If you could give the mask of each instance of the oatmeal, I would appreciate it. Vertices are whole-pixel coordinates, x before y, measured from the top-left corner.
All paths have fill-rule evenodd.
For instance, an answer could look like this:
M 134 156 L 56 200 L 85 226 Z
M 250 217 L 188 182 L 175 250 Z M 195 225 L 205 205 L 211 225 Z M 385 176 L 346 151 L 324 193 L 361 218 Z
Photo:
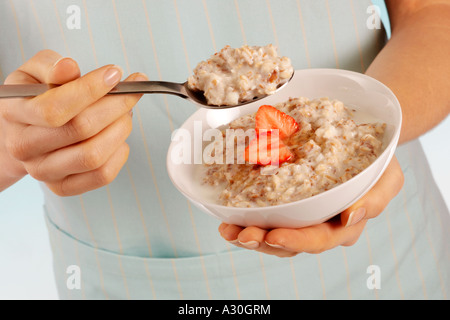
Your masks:
M 227 105 L 231 106 L 236 105 L 241 102 L 249 101 L 255 98 L 274 93 L 278 86 L 288 81 L 294 72 L 290 59 L 286 57 L 279 57 L 276 48 L 272 45 L 265 46 L 245 46 L 235 49 L 228 46 L 224 47 L 221 51 L 214 54 L 210 59 L 200 62 L 194 70 L 193 75 L 188 78 L 188 84 L 189 88 L 199 91 L 203 91 L 208 103 L 212 105 Z
M 236 150 L 242 150 L 234 153 L 234 161 L 205 165 L 204 183 L 217 188 L 219 203 L 227 206 L 244 207 L 257 207 L 277 205 L 307 198 L 328 190 L 347 181 L 369 166 L 382 152 L 382 140 L 386 125 L 382 123 L 356 123 L 353 119 L 353 111 L 339 101 L 326 98 L 311 100 L 302 97 L 292 99 L 274 106 L 264 106 L 255 114 L 248 115 L 231 122 L 227 129 L 241 129 L 245 131 L 256 128 L 262 123 L 271 131 L 274 121 L 283 121 L 282 125 L 274 125 L 282 128 L 288 134 L 281 132 L 275 136 L 279 141 L 278 147 L 283 151 L 277 152 L 278 162 L 274 165 L 261 165 L 259 156 L 252 159 L 249 147 L 256 138 L 240 139 L 231 138 Z M 225 157 L 225 142 L 224 147 L 223 156 Z M 288 130 L 285 129 L 287 122 Z

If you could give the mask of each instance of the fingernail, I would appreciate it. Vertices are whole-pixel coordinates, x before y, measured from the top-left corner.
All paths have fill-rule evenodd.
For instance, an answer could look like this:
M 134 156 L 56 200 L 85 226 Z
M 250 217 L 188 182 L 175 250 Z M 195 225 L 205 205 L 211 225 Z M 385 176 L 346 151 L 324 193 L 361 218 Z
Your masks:
M 346 227 L 348 227 L 354 225 L 360 221 L 365 217 L 366 213 L 366 209 L 362 207 L 361 207 L 351 213 L 347 222 Z
M 259 243 L 258 241 L 253 241 L 243 242 L 239 241 L 240 244 L 245 247 L 249 249 L 254 249 L 258 248 L 260 244 Z
M 112 86 L 118 83 L 120 80 L 122 76 L 122 72 L 121 68 L 117 66 L 113 66 L 106 70 L 105 74 L 104 75 L 104 83 L 108 86 Z
M 60 58 L 56 61 L 54 63 L 52 67 L 53 68 L 61 61 L 64 59 L 68 58 L 66 57 L 62 57 Z
M 265 243 L 269 246 L 274 248 L 283 249 L 284 249 L 284 246 L 275 244 L 268 243 L 267 240 Z

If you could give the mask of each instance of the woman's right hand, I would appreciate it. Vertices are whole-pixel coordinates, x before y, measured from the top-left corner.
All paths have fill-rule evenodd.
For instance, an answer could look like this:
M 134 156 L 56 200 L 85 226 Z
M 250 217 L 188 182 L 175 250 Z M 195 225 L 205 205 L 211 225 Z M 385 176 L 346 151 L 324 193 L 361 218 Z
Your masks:
M 21 99 L 0 99 L 0 145 L 2 170 L 6 174 L 0 175 L 0 180 L 18 180 L 27 174 L 44 183 L 56 194 L 62 196 L 77 195 L 106 185 L 114 179 L 128 158 L 129 150 L 126 140 L 132 129 L 131 110 L 142 94 L 105 96 L 121 79 L 123 73 L 119 67 L 112 65 L 103 66 L 81 77 L 77 63 L 72 58 L 62 58 L 58 53 L 44 49 L 7 77 L 5 84 L 53 83 L 61 85 L 33 98 Z M 126 81 L 147 80 L 144 75 L 137 73 L 128 77 Z M 7 187 L 7 183 L 0 181 L 0 191 Z

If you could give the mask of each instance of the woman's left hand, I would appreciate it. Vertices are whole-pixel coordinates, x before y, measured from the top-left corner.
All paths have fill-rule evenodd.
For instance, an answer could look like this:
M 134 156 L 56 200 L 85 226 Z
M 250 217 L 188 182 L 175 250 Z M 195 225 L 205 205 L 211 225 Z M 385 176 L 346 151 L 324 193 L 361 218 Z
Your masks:
M 339 215 L 323 223 L 305 228 L 294 229 L 282 228 L 267 230 L 256 227 L 249 227 L 245 228 L 224 223 L 219 226 L 219 232 L 224 239 L 233 244 L 240 247 L 282 257 L 292 257 L 302 252 L 311 253 L 320 253 L 338 246 L 351 246 L 358 240 L 368 220 L 377 217 L 402 188 L 404 180 L 403 173 L 395 155 L 383 175 L 370 191 L 354 204 Z

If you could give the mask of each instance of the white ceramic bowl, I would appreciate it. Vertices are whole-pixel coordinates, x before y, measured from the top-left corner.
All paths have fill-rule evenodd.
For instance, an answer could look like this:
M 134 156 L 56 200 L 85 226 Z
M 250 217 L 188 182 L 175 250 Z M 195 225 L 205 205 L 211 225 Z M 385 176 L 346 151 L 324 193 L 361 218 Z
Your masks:
M 362 197 L 378 180 L 393 156 L 399 137 L 401 125 L 401 110 L 399 102 L 391 90 L 378 81 L 363 74 L 338 69 L 309 69 L 295 71 L 295 75 L 289 84 L 278 93 L 253 103 L 237 108 L 215 110 L 200 108 L 174 133 L 167 157 L 167 167 L 169 176 L 178 190 L 200 209 L 224 222 L 244 226 L 257 226 L 263 228 L 298 228 L 321 223 L 338 214 Z M 327 191 L 306 199 L 276 206 L 253 208 L 228 207 L 214 203 L 208 191 L 200 187 L 197 168 L 203 151 L 197 146 L 204 130 L 220 127 L 243 115 L 256 112 L 261 105 L 283 102 L 292 97 L 300 97 L 300 95 L 311 99 L 323 97 L 340 100 L 347 106 L 357 109 L 387 124 L 383 145 L 385 150 L 369 167 L 348 181 Z M 181 150 L 187 146 L 181 142 L 190 144 L 190 161 L 180 163 Z

